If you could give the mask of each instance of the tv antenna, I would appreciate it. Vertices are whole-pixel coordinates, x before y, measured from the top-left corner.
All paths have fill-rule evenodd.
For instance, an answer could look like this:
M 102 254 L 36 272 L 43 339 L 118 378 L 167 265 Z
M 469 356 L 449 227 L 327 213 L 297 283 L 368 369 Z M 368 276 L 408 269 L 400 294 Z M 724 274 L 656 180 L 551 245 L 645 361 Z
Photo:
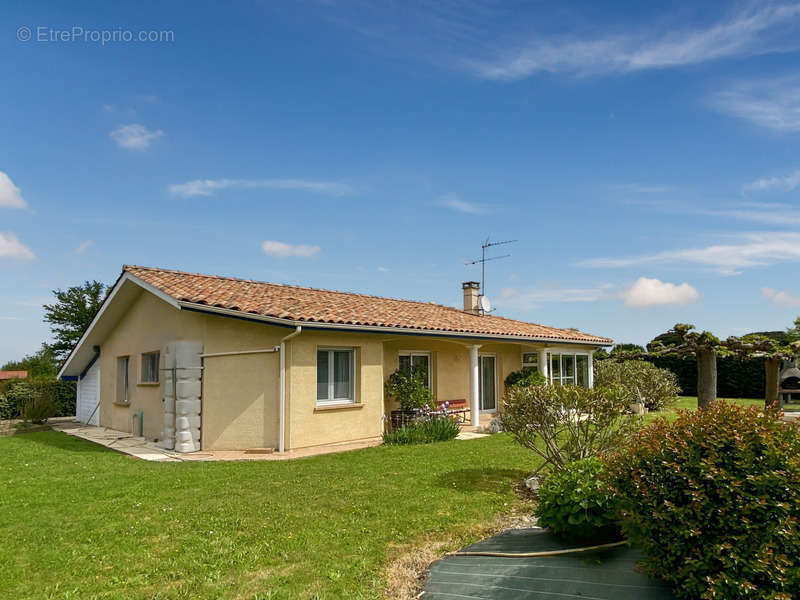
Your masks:
M 481 259 L 469 261 L 465 261 L 465 266 L 481 264 L 481 285 L 479 297 L 479 306 L 483 312 L 491 312 L 491 305 L 489 301 L 485 296 L 485 263 L 494 260 L 506 258 L 511 256 L 511 254 L 490 257 L 486 258 L 486 253 L 487 249 L 495 246 L 504 245 L 517 242 L 519 240 L 510 240 L 495 242 L 491 242 L 489 237 L 481 244 L 482 254 Z

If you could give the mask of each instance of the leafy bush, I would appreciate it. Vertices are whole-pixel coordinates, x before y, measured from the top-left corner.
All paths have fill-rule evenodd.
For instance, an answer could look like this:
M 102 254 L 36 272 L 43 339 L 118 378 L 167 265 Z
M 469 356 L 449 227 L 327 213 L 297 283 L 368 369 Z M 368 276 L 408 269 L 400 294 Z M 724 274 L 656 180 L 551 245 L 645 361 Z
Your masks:
M 615 384 L 621 385 L 625 390 L 629 403 L 642 403 L 650 410 L 660 410 L 676 402 L 680 393 L 675 374 L 665 369 L 660 369 L 648 362 L 636 360 L 617 361 L 613 360 L 606 360 L 595 363 L 595 384 L 601 386 Z
M 37 424 L 41 424 L 46 422 L 48 418 L 55 416 L 58 411 L 58 409 L 51 395 L 44 393 L 37 393 L 23 404 L 22 415 L 21 415 L 25 422 Z
M 504 401 L 503 426 L 520 444 L 530 449 L 545 460 L 536 472 L 542 469 L 560 470 L 569 462 L 598 455 L 614 449 L 637 428 L 640 419 L 628 413 L 629 402 L 623 389 L 618 386 L 588 389 L 582 387 L 553 385 L 549 386 L 514 386 L 507 389 Z
M 546 383 L 546 380 L 543 374 L 537 370 L 532 368 L 528 368 L 509 373 L 504 381 L 505 387 L 509 388 L 515 385 L 540 385 Z
M 671 582 L 679 598 L 772 599 L 800 598 L 800 428 L 779 421 L 773 413 L 761 413 L 754 407 L 747 409 L 717 401 L 704 411 L 682 412 L 672 425 L 663 418 L 637 434 L 628 446 L 607 461 L 608 479 L 621 501 L 623 530 L 643 548 L 647 572 Z
M 431 416 L 431 417 L 388 432 L 384 432 L 382 441 L 386 444 L 394 444 L 399 445 L 429 443 L 455 439 L 460 431 L 458 423 L 451 418 L 440 416 Z
M 5 408 L 0 404 L 0 418 L 13 419 L 22 417 L 25 405 L 32 402 L 34 398 L 45 396 L 49 398 L 55 406 L 55 413 L 49 416 L 74 416 L 76 409 L 76 383 L 56 380 L 14 380 L 9 383 L 5 396 Z
M 427 371 L 422 367 L 418 367 L 411 374 L 399 369 L 390 375 L 385 384 L 385 390 L 387 397 L 397 400 L 403 410 L 420 409 L 427 405 L 433 405 L 433 393 L 426 385 L 427 379 Z
M 619 534 L 617 503 L 613 493 L 603 479 L 604 465 L 598 457 L 592 457 L 567 464 L 561 471 L 551 474 L 539 488 L 539 501 L 535 513 L 539 520 L 539 525 L 549 528 L 558 535 L 577 540 L 586 541 L 606 540 Z

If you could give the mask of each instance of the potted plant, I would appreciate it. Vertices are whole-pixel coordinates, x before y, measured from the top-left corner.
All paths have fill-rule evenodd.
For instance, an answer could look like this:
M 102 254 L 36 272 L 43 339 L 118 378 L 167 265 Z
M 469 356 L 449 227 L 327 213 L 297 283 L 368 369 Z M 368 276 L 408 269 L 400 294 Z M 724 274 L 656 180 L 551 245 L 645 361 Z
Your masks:
M 391 411 L 391 423 L 393 428 L 399 427 L 417 420 L 425 411 L 435 407 L 433 394 L 427 385 L 427 370 L 423 367 L 418 367 L 410 373 L 399 369 L 390 375 L 385 384 L 385 394 L 391 399 L 399 403 L 401 409 Z

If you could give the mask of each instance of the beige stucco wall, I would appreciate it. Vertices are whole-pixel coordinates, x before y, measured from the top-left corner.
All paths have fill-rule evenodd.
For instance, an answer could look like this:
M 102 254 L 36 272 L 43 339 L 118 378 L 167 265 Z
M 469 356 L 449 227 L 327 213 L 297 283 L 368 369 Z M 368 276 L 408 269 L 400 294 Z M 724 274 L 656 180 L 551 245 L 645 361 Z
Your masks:
M 143 411 L 143 435 L 152 440 L 159 435 L 163 426 L 163 414 L 160 385 L 140 385 L 141 353 L 159 350 L 170 340 L 200 339 L 203 328 L 203 317 L 198 313 L 190 313 L 177 310 L 148 292 L 141 292 L 136 300 L 101 346 L 100 363 L 101 368 L 100 385 L 100 425 L 118 430 L 136 433 L 139 429 L 134 416 Z M 129 390 L 130 406 L 116 404 L 117 358 L 121 356 L 130 356 L 129 379 Z
M 291 329 L 195 312 L 178 310 L 151 294 L 143 291 L 101 346 L 101 392 L 100 425 L 134 433 L 138 430 L 137 418 L 141 410 L 144 414 L 143 435 L 151 440 L 158 437 L 163 427 L 163 415 L 160 385 L 139 385 L 140 353 L 162 349 L 167 342 L 179 340 L 202 341 L 205 353 L 271 348 Z M 277 446 L 278 431 L 279 366 L 277 353 L 208 358 L 204 360 L 203 386 L 202 449 L 240 449 Z M 117 360 L 121 356 L 130 356 L 129 389 L 130 405 L 116 404 Z
M 291 363 L 291 372 L 287 382 L 289 421 L 287 443 L 290 448 L 297 448 L 354 440 L 373 438 L 381 435 L 383 428 L 383 346 L 380 335 L 351 333 L 305 331 L 288 343 L 287 361 Z M 316 403 L 317 363 L 317 350 L 321 347 L 355 348 L 356 372 L 355 390 L 356 404 L 336 407 L 318 407 Z

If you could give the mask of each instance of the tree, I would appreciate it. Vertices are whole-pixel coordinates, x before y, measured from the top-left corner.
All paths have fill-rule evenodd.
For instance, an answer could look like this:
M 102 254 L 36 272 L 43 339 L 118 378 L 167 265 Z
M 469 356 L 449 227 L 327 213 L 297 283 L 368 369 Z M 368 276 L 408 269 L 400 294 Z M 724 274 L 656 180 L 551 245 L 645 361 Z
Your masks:
M 54 378 L 58 371 L 58 361 L 52 347 L 45 342 L 37 352 L 24 357 L 18 361 L 10 361 L 3 365 L 0 370 L 21 370 L 28 371 L 28 376 L 33 379 L 46 378 Z
M 672 330 L 670 330 L 657 336 L 647 344 L 647 351 L 653 351 L 653 348 L 672 347 L 679 346 L 682 342 L 680 335 Z
M 87 281 L 82 285 L 70 287 L 66 290 L 53 290 L 57 302 L 44 305 L 45 315 L 44 321 L 49 323 L 55 341 L 50 347 L 59 360 L 63 360 L 79 340 L 90 324 L 105 298 L 107 288 L 104 284 L 97 281 Z
M 740 339 L 731 335 L 725 342 L 726 347 L 740 356 L 751 358 L 763 357 L 765 361 L 765 374 L 766 380 L 765 409 L 776 408 L 779 404 L 780 372 L 782 361 L 791 360 L 800 352 L 800 341 L 784 343 L 779 343 L 772 337 L 767 337 L 761 334 L 750 334 Z
M 717 354 L 726 353 L 727 349 L 720 340 L 711 333 L 707 331 L 700 332 L 694 331 L 694 325 L 677 323 L 667 334 L 674 334 L 674 339 L 678 339 L 680 343 L 674 346 L 665 346 L 662 342 L 654 340 L 649 346 L 652 353 L 658 355 L 671 354 L 679 356 L 691 355 L 696 357 L 698 370 L 697 400 L 699 409 L 706 409 L 711 402 L 715 401 L 717 396 Z

